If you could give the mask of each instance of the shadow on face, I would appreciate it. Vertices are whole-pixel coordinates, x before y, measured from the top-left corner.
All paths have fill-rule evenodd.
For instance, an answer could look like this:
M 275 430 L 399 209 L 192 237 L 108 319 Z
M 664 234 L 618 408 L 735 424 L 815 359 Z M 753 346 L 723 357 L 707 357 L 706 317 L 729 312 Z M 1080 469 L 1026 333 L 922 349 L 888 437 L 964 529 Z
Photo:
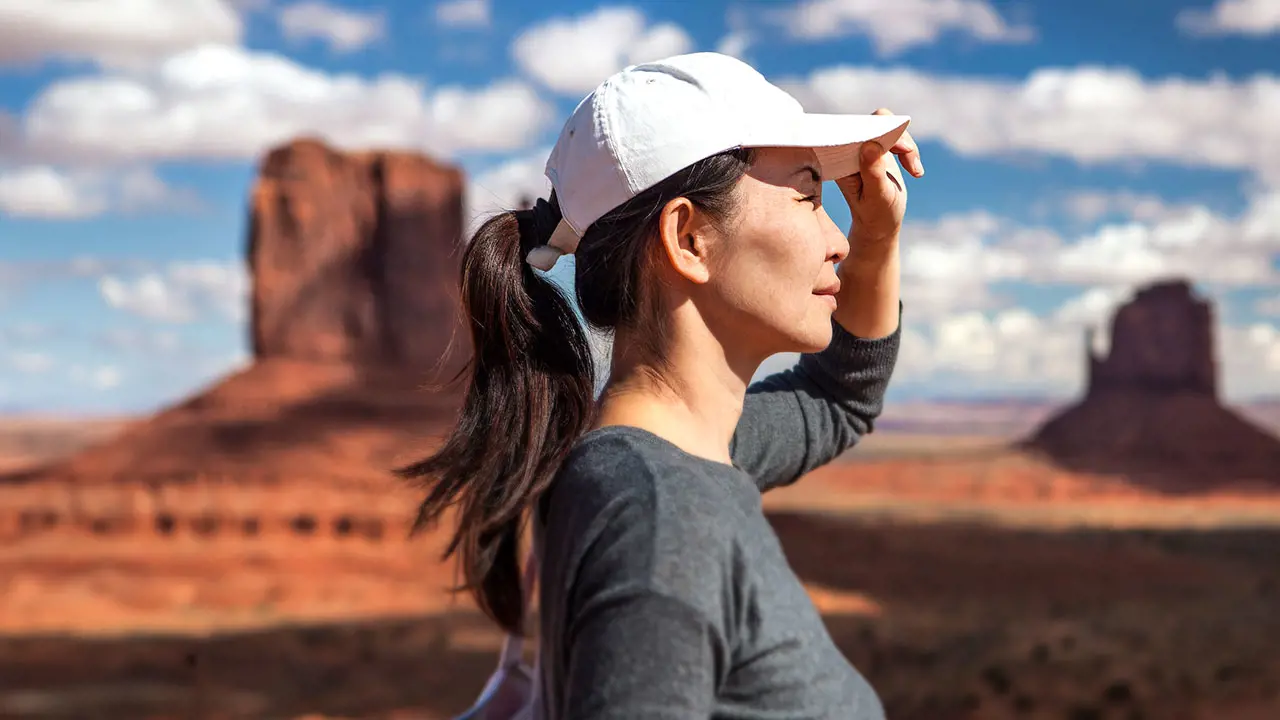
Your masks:
M 752 167 L 739 183 L 740 198 L 737 216 L 716 240 L 710 255 L 711 272 L 708 287 L 711 298 L 707 314 L 714 318 L 717 335 L 728 345 L 737 344 L 763 358 L 779 352 L 810 352 L 822 349 L 831 341 L 834 298 L 827 294 L 837 282 L 835 266 L 848 252 L 848 240 L 823 209 L 821 176 L 816 154 L 808 148 L 761 148 Z

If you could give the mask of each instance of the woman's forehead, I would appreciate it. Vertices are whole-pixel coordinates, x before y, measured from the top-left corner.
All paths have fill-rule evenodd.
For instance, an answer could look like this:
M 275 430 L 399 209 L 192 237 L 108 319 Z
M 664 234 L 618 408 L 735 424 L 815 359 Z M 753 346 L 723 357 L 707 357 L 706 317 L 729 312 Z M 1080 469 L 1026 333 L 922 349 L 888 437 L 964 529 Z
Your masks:
M 769 147 L 757 149 L 748 174 L 762 182 L 773 185 L 794 187 L 798 185 L 820 182 L 820 167 L 816 153 L 812 148 L 789 148 Z

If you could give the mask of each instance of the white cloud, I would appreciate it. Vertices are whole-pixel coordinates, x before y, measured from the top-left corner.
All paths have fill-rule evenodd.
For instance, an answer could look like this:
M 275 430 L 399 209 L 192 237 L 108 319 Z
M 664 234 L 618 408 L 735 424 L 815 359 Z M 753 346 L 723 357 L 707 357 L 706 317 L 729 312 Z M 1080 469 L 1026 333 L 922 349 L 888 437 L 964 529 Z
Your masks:
M 681 27 L 672 23 L 649 25 L 643 14 L 634 7 L 604 7 L 577 18 L 555 18 L 526 30 L 512 44 L 512 54 L 523 71 L 552 90 L 568 94 L 588 93 L 611 75 L 629 65 L 687 52 L 693 47 L 693 41 Z
M 1280 216 L 1275 212 L 1280 205 L 1280 194 L 1268 194 L 1254 198 L 1245 212 L 1238 218 L 1223 217 L 1203 207 L 1192 207 L 1150 223 L 1132 223 L 1106 226 L 1059 250 L 1045 274 L 1061 282 L 1134 282 L 1157 276 L 1180 275 L 1195 277 L 1198 281 L 1237 286 L 1266 285 L 1279 279 L 1271 261 L 1280 249 Z
M 48 166 L 36 166 L 0 174 L 0 213 L 16 217 L 28 217 L 69 219 L 91 217 L 102 213 L 106 208 L 105 197 L 87 197 L 86 189 L 78 184 L 71 178 Z
M 199 201 L 191 191 L 170 187 L 149 168 L 134 168 L 115 171 L 96 169 L 74 169 L 65 171 L 46 165 L 38 165 L 0 172 L 0 214 L 21 217 L 51 219 L 81 219 L 97 216 L 109 211 L 120 212 L 192 210 L 199 207 Z
M 1181 11 L 1177 17 L 1177 25 L 1187 33 L 1194 35 L 1218 36 L 1235 34 L 1260 37 L 1280 32 L 1280 4 L 1273 0 L 1219 0 L 1209 9 L 1191 8 Z
M 241 263 L 204 262 L 173 263 L 164 272 L 149 272 L 131 279 L 123 279 L 115 275 L 106 275 L 99 280 L 99 290 L 105 301 L 112 307 L 150 319 L 170 323 L 189 323 L 211 314 L 238 322 L 244 320 L 248 298 L 248 276 Z
M 732 32 L 722 37 L 717 44 L 716 51 L 722 54 L 742 59 L 745 55 L 752 42 L 752 36 L 745 32 Z
M 234 8 L 222 0 L 43 0 L 5 0 L 0 6 L 0 65 L 38 61 L 48 58 L 88 60 L 111 65 L 139 66 L 182 50 L 205 43 L 238 43 L 242 34 L 242 23 Z
M 125 327 L 109 327 L 96 334 L 94 338 L 95 344 L 112 351 L 119 352 L 127 351 L 134 352 L 153 358 L 166 355 L 171 356 L 190 349 L 184 346 L 178 334 L 171 330 L 144 329 Z
M 348 10 L 322 2 L 309 0 L 286 6 L 279 11 L 278 20 L 284 36 L 294 40 L 318 39 L 327 42 L 332 49 L 339 52 L 351 52 L 362 48 L 380 39 L 385 35 L 386 25 L 385 15 L 380 11 L 362 13 Z
M 491 22 L 491 7 L 490 0 L 443 0 L 435 6 L 435 13 L 436 21 L 442 26 L 454 28 L 481 28 L 488 27 Z
M 1100 327 L 1107 322 L 1118 306 L 1132 298 L 1134 289 L 1130 286 L 1099 286 L 1090 288 L 1082 293 L 1065 301 L 1052 315 L 1053 320 L 1064 325 L 1084 327 Z
M 1280 250 L 1280 192 L 1254 196 L 1245 211 L 1237 217 L 1227 217 L 1202 206 L 1192 206 L 1162 215 L 1154 221 L 1106 224 L 1087 234 L 1067 241 L 1046 229 L 1011 229 L 1007 225 L 995 228 L 1001 235 L 984 234 L 986 244 L 1006 253 L 998 267 L 1003 273 L 987 271 L 982 277 L 992 279 L 1018 279 L 1065 284 L 1131 284 L 1165 276 L 1185 275 L 1203 282 L 1242 287 L 1263 286 L 1280 281 L 1272 260 Z M 1019 238 L 1037 239 L 1017 247 Z
M 135 168 L 121 171 L 111 171 L 109 182 L 113 184 L 108 196 L 112 199 L 112 206 L 126 212 L 154 211 L 159 210 L 188 212 L 200 209 L 203 205 L 192 189 L 171 186 L 158 177 L 151 168 Z
M 1280 282 L 1275 261 L 1280 252 L 1280 193 L 1263 191 L 1250 197 L 1244 212 L 1229 216 L 1198 205 L 1170 206 L 1131 196 L 1099 197 L 1096 204 L 1146 219 L 1106 223 L 1078 236 L 1066 236 L 1044 227 L 1027 227 L 980 212 L 951 215 L 929 223 L 910 222 L 904 230 L 902 269 L 906 315 L 901 365 L 894 381 L 901 386 L 932 389 L 962 387 L 973 393 L 1008 394 L 1021 392 L 1062 396 L 1079 390 L 1083 371 L 1085 328 L 1097 328 L 1098 350 L 1105 351 L 1109 320 L 1117 306 L 1129 299 L 1137 286 L 1168 277 L 1194 278 L 1218 305 L 1218 352 L 1223 392 L 1233 399 L 1280 393 L 1280 329 L 1269 323 L 1242 324 L 1224 309 L 1236 289 L 1274 287 Z M 997 291 L 1028 285 L 1079 288 L 1078 293 L 1050 312 L 1033 312 Z M 1280 308 L 1280 298 L 1267 298 L 1258 302 L 1258 313 Z
M 918 139 L 940 141 L 961 155 L 973 157 L 1012 156 L 1029 153 L 1070 158 L 1082 164 L 1112 163 L 1120 161 L 1165 161 L 1185 165 L 1257 172 L 1264 178 L 1280 184 L 1280 134 L 1274 129 L 1274 118 L 1280 115 L 1280 77 L 1263 73 L 1240 81 L 1218 75 L 1202 81 L 1175 77 L 1149 81 L 1131 69 L 1091 67 L 1037 69 L 1023 81 L 927 74 L 916 70 L 839 66 L 815 71 L 802 81 L 779 81 L 813 112 L 867 113 L 882 106 L 913 116 L 911 132 Z
M 829 39 L 864 34 L 872 40 L 878 54 L 885 56 L 898 54 L 912 47 L 936 43 L 944 33 L 954 32 L 985 43 L 1023 43 L 1033 40 L 1036 32 L 1030 26 L 1009 24 L 987 0 L 804 0 L 798 4 L 776 13 L 794 38 L 806 40 Z
M 990 312 L 960 312 L 905 327 L 899 368 L 895 373 L 895 384 L 905 387 L 962 385 L 972 392 L 1001 394 L 1024 393 L 1062 397 L 1078 394 L 1083 388 L 1085 365 L 1084 326 L 1097 327 L 1103 340 L 1109 327 L 1100 321 L 1108 320 L 1116 304 L 1128 299 L 1129 293 L 1116 294 L 1109 289 L 1092 289 L 1043 317 L 1019 307 Z M 1228 400 L 1280 394 L 1280 328 L 1264 323 L 1233 327 L 1219 322 L 1216 330 L 1220 385 Z M 1084 323 L 1081 311 L 1095 317 Z
M 912 298 L 913 313 L 934 316 L 959 310 L 975 310 L 991 307 L 995 302 L 988 289 L 990 283 L 1026 278 L 1031 274 L 1032 259 L 1046 241 L 982 210 L 945 216 L 934 222 L 911 222 L 905 230 L 902 251 L 903 295 Z
M 1086 317 L 1097 318 L 1120 300 L 1134 285 L 1168 277 L 1188 277 L 1223 290 L 1276 286 L 1280 280 L 1275 261 L 1280 255 L 1280 193 L 1266 192 L 1252 196 L 1243 212 L 1232 217 L 1199 205 L 1176 207 L 1133 200 L 1124 196 L 1104 201 L 1148 219 L 1111 221 L 1070 236 L 1048 226 L 1027 226 L 980 210 L 946 215 L 934 221 L 908 221 L 902 235 L 902 294 L 910 300 L 911 316 L 930 320 L 966 312 L 987 313 L 1009 307 L 1008 293 L 1016 283 L 1066 287 L 1097 287 L 1064 308 L 1059 321 L 1080 323 Z
M 15 344 L 49 339 L 57 334 L 53 328 L 45 324 L 28 321 L 23 321 L 8 325 L 0 325 L 0 341 L 10 347 Z M 4 274 L 3 267 L 0 265 L 0 279 Z
M 445 86 L 428 93 L 420 80 L 390 73 L 371 80 L 350 74 L 332 75 L 305 67 L 281 56 L 224 46 L 207 46 L 171 57 L 147 71 L 110 73 L 53 82 L 30 104 L 22 127 L 27 152 L 44 157 L 79 162 L 214 158 L 251 160 L 270 147 L 304 134 L 317 135 L 342 148 L 366 148 L 371 146 L 423 150 L 440 156 L 468 150 L 509 150 L 527 146 L 547 126 L 553 111 L 526 83 L 506 79 L 478 89 Z
M 745 8 L 736 4 L 730 6 L 726 12 L 726 20 L 727 32 L 716 44 L 716 52 L 747 60 L 746 56 L 748 51 L 753 44 L 763 34 L 753 21 L 756 17 Z
M 422 147 L 448 153 L 465 150 L 507 150 L 524 147 L 545 128 L 553 117 L 553 109 L 527 85 L 516 80 L 503 80 L 477 90 L 454 87 L 439 88 L 431 99 L 426 111 L 430 119 L 427 125 L 432 136 Z
M 19 372 L 26 374 L 41 374 L 46 372 L 54 366 L 53 358 L 45 353 L 30 351 L 17 351 L 9 353 L 9 365 Z
M 22 139 L 21 123 L 17 118 L 1 109 L 0 111 L 0 160 L 16 157 L 21 147 Z
M 27 282 L 53 282 L 97 276 L 108 273 L 134 271 L 141 269 L 142 265 L 141 261 L 118 260 L 103 260 L 87 256 L 75 256 L 56 260 L 16 261 L 0 261 L 0 287 L 8 288 Z
M 73 381 L 80 384 L 85 385 L 97 390 L 110 390 L 120 386 L 123 379 L 123 373 L 119 368 L 113 365 L 101 365 L 91 368 L 86 368 L 78 365 L 71 368 L 70 374 Z
M 1143 221 L 1151 221 L 1170 216 L 1178 210 L 1160 196 L 1148 193 L 1140 193 L 1128 190 L 1108 191 L 1081 190 L 1061 197 L 1058 201 L 1062 207 L 1071 218 L 1081 223 L 1092 223 L 1109 216 L 1118 215 L 1128 219 Z
M 1110 322 L 1117 308 L 1132 298 L 1137 285 L 1123 284 L 1091 287 L 1080 294 L 1068 299 L 1053 312 L 1049 319 L 1054 325 L 1064 331 L 1070 330 L 1079 335 L 1089 328 L 1094 352 L 1105 354 L 1109 348 L 1110 338 L 1109 334 Z
M 82 256 L 75 256 L 48 260 L 22 260 L 0 261 L 0 309 L 32 287 L 53 287 L 58 284 L 79 283 L 88 278 L 96 278 L 109 273 L 137 272 L 144 269 L 144 263 L 138 260 L 124 258 L 104 260 Z M 58 330 L 47 325 L 30 324 L 6 327 L 0 326 L 0 347 L 8 339 L 24 341 L 50 337 L 58 334 Z
M 1221 327 L 1217 333 L 1219 348 L 1218 352 L 1220 385 L 1224 394 L 1233 398 L 1262 397 L 1274 397 L 1280 393 L 1280 325 L 1259 322 L 1243 326 Z
M 470 235 L 493 213 L 517 208 L 522 201 L 549 197 L 551 186 L 544 173 L 545 164 L 550 153 L 550 148 L 542 148 L 512 159 L 469 178 L 463 217 L 467 220 L 466 234 Z

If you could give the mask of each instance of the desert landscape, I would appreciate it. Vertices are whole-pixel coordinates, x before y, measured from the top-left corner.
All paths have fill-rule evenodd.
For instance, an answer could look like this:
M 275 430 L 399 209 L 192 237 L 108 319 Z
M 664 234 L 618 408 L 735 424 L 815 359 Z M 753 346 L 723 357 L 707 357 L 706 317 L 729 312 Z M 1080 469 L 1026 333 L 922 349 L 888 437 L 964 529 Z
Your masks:
M 457 393 L 440 385 L 462 366 L 455 293 L 463 182 L 460 172 L 419 155 L 345 152 L 301 139 L 266 155 L 252 194 L 248 263 L 252 271 L 253 364 L 150 416 L 94 419 L 12 418 L 0 422 L 0 718 L 447 718 L 469 706 L 492 668 L 501 638 L 463 597 L 450 593 L 454 568 L 440 562 L 440 534 L 408 535 L 417 492 L 392 480 L 389 469 L 428 450 L 456 407 Z M 880 691 L 891 719 L 1258 720 L 1280 718 L 1280 414 L 1275 403 L 1233 409 L 1220 401 L 1210 307 L 1180 278 L 1149 285 L 1116 313 L 1107 356 L 1085 355 L 1089 388 L 1074 405 L 916 404 L 887 409 L 881 429 L 840 460 L 765 498 L 772 523 L 842 650 Z

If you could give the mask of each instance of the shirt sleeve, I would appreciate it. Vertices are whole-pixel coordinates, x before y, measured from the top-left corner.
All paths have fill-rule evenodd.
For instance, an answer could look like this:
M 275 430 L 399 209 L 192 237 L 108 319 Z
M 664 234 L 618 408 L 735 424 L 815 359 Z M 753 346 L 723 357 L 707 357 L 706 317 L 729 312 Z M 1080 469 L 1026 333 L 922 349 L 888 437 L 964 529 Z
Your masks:
M 726 574 L 724 562 L 727 535 L 697 518 L 703 498 L 694 497 L 686 508 L 654 507 L 655 499 L 638 493 L 615 504 L 579 564 L 569 601 L 565 674 L 561 706 L 565 717 L 581 720 L 636 718 L 710 718 L 718 689 L 730 663 L 724 606 Z
M 833 339 L 829 346 L 820 352 L 802 355 L 796 367 L 767 376 L 748 388 L 741 417 L 730 446 L 733 463 L 753 477 L 762 491 L 788 484 L 841 454 L 873 429 L 874 421 L 882 411 L 885 392 L 897 361 L 902 324 L 885 338 L 869 340 L 854 336 L 833 320 Z

